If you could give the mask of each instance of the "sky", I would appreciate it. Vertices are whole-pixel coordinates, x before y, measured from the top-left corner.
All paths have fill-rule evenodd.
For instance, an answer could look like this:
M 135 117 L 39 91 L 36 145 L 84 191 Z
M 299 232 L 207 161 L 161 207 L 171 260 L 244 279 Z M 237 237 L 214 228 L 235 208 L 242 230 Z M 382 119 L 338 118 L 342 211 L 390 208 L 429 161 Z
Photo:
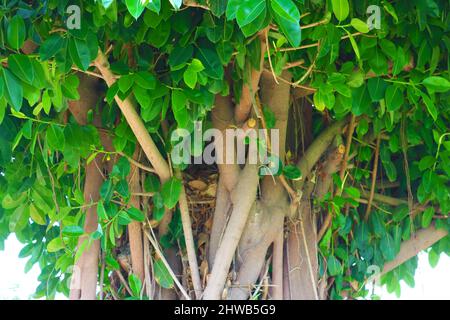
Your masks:
M 23 246 L 20 242 L 18 242 L 14 235 L 11 235 L 5 242 L 5 250 L 0 252 L 0 300 L 27 299 L 32 299 L 32 296 L 38 284 L 37 278 L 40 272 L 37 264 L 25 275 L 24 270 L 27 258 L 22 259 L 18 258 L 19 253 Z M 422 300 L 440 299 L 450 300 L 450 258 L 446 255 L 442 255 L 437 266 L 433 269 L 428 262 L 428 258 L 426 253 L 419 254 L 419 262 L 415 279 L 416 285 L 412 289 L 403 282 L 401 283 L 402 293 L 400 299 L 405 300 L 415 299 Z M 376 287 L 375 294 L 380 295 L 382 300 L 398 299 L 395 294 L 389 294 L 384 288 Z M 65 296 L 58 296 L 57 299 L 65 299 Z

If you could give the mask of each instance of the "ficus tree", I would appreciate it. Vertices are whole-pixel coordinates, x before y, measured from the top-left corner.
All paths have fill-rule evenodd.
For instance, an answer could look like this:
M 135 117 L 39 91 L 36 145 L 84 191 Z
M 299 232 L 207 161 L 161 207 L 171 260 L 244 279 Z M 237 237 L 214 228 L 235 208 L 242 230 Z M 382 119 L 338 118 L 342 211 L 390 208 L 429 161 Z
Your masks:
M 445 0 L 382 1 L 350 0 L 46 0 L 40 1 L 0 0 L 0 250 L 11 232 L 24 244 L 19 257 L 28 259 L 25 273 L 38 263 L 41 271 L 35 297 L 53 298 L 59 292 L 73 299 L 347 299 L 372 296 L 368 286 L 375 278 L 391 292 L 400 293 L 400 280 L 413 287 L 418 252 L 427 250 L 430 263 L 435 266 L 441 254 L 449 254 L 450 162 L 449 2 Z M 224 134 L 229 129 L 276 131 L 278 148 L 272 148 L 271 134 L 252 139 L 269 154 L 267 162 L 249 163 L 250 140 L 229 138 L 205 140 L 192 144 L 187 158 L 197 158 L 212 145 L 214 157 L 235 160 L 244 149 L 244 161 L 181 164 L 172 160 L 178 131 L 193 133 L 198 124 Z

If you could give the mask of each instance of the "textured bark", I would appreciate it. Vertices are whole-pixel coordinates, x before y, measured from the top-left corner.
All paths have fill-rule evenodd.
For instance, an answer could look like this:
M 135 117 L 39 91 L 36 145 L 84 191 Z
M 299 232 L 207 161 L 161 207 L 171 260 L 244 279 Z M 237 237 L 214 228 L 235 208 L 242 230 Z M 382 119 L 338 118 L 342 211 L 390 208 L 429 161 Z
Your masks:
M 98 262 L 100 250 L 100 242 L 96 239 L 90 246 L 86 248 L 76 264 L 74 271 L 70 294 L 70 300 L 92 300 L 96 299 L 97 278 L 98 270 Z M 69 102 L 69 109 L 78 123 L 84 126 L 87 122 L 87 114 L 88 110 L 95 106 L 98 99 L 97 89 L 98 85 L 98 81 L 80 74 L 80 84 L 78 89 L 80 96 L 80 100 Z M 102 155 L 98 155 L 92 162 L 86 165 L 84 192 L 85 203 L 90 203 L 98 201 L 100 188 L 103 182 L 102 171 L 106 167 L 102 160 Z M 95 205 L 86 210 L 84 229 L 86 233 L 91 233 L 97 230 L 98 223 L 98 219 Z M 106 149 L 111 149 L 109 140 L 105 135 L 100 135 L 103 143 Z M 79 237 L 78 247 L 89 237 L 87 236 Z M 94 119 L 94 124 L 100 125 L 101 121 L 97 114 Z
M 263 68 L 264 61 L 264 57 L 267 49 L 265 40 L 264 39 L 264 35 L 265 31 L 263 31 L 258 34 L 258 38 L 260 42 L 261 54 L 259 69 L 252 69 L 249 81 L 250 83 L 243 85 L 242 91 L 239 103 L 235 109 L 235 119 L 238 124 L 240 124 L 246 121 L 251 111 L 253 103 L 254 97 L 258 91 L 258 87 Z
M 317 240 L 316 219 L 311 208 L 309 196 L 303 198 L 299 210 L 300 216 L 295 220 L 291 221 L 288 226 L 289 230 L 286 249 L 286 262 L 288 267 L 288 271 L 286 277 L 289 284 L 289 291 L 284 293 L 289 295 L 285 295 L 284 299 L 302 300 L 313 300 L 317 299 L 317 272 L 318 268 L 317 253 Z
M 143 151 L 164 184 L 171 176 L 168 164 L 159 151 L 146 128 L 141 118 L 137 112 L 131 99 L 129 97 L 122 101 L 116 94 L 115 100 L 128 123 Z M 192 273 L 198 273 L 193 275 L 194 287 L 197 292 L 201 292 L 201 286 L 197 260 L 196 261 L 195 247 L 193 241 L 192 230 L 188 228 L 190 224 L 188 212 L 181 215 L 186 244 L 186 248 L 188 252 L 189 264 Z M 98 55 L 94 63 L 102 75 L 106 83 L 109 87 L 115 83 L 116 79 L 110 68 L 109 61 L 100 49 Z M 184 190 L 184 186 L 182 192 L 180 202 L 187 202 Z M 167 224 L 167 220 L 163 221 Z
M 231 193 L 239 179 L 240 169 L 236 162 L 228 164 L 224 163 L 218 164 L 219 173 L 220 175 L 216 197 L 216 206 L 214 211 L 212 228 L 210 236 L 209 253 L 209 266 L 211 270 L 214 265 L 215 256 L 223 235 L 230 212 L 231 214 L 232 204 Z M 232 106 L 230 98 L 216 95 L 215 106 L 212 111 L 212 121 L 215 128 L 221 132 L 224 141 L 215 141 L 215 149 L 216 155 L 222 155 L 222 159 L 227 159 L 226 145 L 227 141 L 225 130 L 230 127 L 234 123 Z M 228 152 L 234 152 L 234 150 L 228 150 Z M 233 158 L 236 156 L 233 153 Z
M 284 218 L 289 210 L 289 206 L 286 192 L 279 179 L 271 176 L 267 176 L 263 178 L 261 187 L 262 191 L 262 198 L 253 209 L 250 213 L 239 247 L 237 255 L 237 260 L 238 274 L 234 288 L 230 292 L 230 299 L 246 299 L 250 293 L 252 288 L 257 280 L 265 261 L 268 248 L 279 235 L 283 233 Z M 289 108 L 290 92 L 290 86 L 284 82 L 277 84 L 271 75 L 263 75 L 261 82 L 261 100 L 263 104 L 269 106 L 275 115 L 276 122 L 274 130 L 278 130 L 279 138 L 279 150 L 272 150 L 272 154 L 284 160 L 287 122 Z M 282 74 L 283 78 L 289 80 L 291 76 L 287 71 Z
M 207 285 L 205 289 L 203 298 L 207 300 L 216 299 L 220 299 L 226 281 L 228 272 L 234 255 L 246 224 L 247 219 L 251 209 L 255 202 L 258 182 L 257 166 L 247 164 L 243 171 L 237 184 L 231 195 L 231 199 L 234 205 L 232 212 L 221 243 L 217 251 L 214 265 Z
M 132 270 L 135 275 L 138 276 L 142 283 L 144 283 L 144 257 L 142 231 L 142 224 L 137 221 L 132 221 L 128 226 L 128 230 Z M 131 169 L 130 173 L 129 180 L 130 189 L 132 193 L 141 193 L 140 179 L 139 168 L 131 164 Z M 132 196 L 130 200 L 130 204 L 135 208 L 140 209 L 140 196 Z M 140 149 L 137 145 L 134 156 L 134 160 L 139 160 Z
M 98 268 L 98 262 L 100 250 L 100 244 L 99 240 L 95 240 L 89 247 L 87 247 L 77 262 L 74 270 L 73 279 L 76 279 L 71 286 L 70 297 L 71 300 L 92 300 L 96 299 L 97 280 Z M 99 191 L 103 181 L 101 174 L 99 172 L 95 163 L 100 164 L 101 162 L 101 156 L 97 156 L 96 159 L 86 166 L 86 173 L 84 191 L 85 202 L 88 203 L 98 201 L 99 197 Z M 98 219 L 95 205 L 86 210 L 86 215 L 84 229 L 86 233 L 91 233 L 97 230 Z M 89 237 L 87 236 L 83 236 L 79 238 L 78 247 Z
M 394 269 L 400 265 L 418 254 L 422 251 L 430 247 L 437 242 L 450 234 L 446 229 L 437 229 L 433 226 L 428 227 L 430 228 L 420 230 L 408 240 L 401 244 L 400 251 L 395 259 L 391 261 L 386 263 L 381 274 L 384 274 Z

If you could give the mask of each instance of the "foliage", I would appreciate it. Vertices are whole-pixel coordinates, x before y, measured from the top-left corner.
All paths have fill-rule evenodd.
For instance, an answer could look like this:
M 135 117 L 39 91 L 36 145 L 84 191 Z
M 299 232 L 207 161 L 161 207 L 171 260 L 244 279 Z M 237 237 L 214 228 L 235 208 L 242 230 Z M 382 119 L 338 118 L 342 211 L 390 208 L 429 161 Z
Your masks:
M 320 241 L 320 276 L 327 273 L 335 279 L 330 297 L 338 299 L 345 290 L 356 296 L 366 296 L 364 286 L 369 265 L 382 266 L 398 254 L 401 242 L 409 239 L 414 231 L 429 226 L 434 220 L 437 227 L 449 229 L 450 195 L 450 142 L 448 138 L 450 120 L 449 29 L 450 24 L 449 5 L 447 0 L 384 1 L 250 0 L 198 1 L 199 6 L 184 6 L 181 0 L 139 0 L 29 1 L 1 1 L 0 54 L 0 189 L 0 249 L 11 232 L 25 245 L 19 256 L 27 259 L 26 272 L 37 262 L 42 270 L 36 296 L 52 298 L 58 292 L 68 293 L 70 267 L 96 238 L 106 253 L 106 269 L 111 270 L 118 268 L 114 249 L 130 221 L 145 221 L 146 213 L 129 205 L 131 194 L 127 180 L 131 163 L 122 157 L 100 188 L 101 201 L 89 203 L 84 202 L 82 188 L 86 165 L 98 155 L 107 161 L 115 154 L 122 153 L 132 157 L 136 144 L 135 137 L 113 98 L 132 96 L 138 103 L 140 116 L 163 154 L 172 150 L 170 142 L 162 132 L 161 122 L 167 120 L 170 132 L 178 128 L 193 130 L 194 120 L 209 123 L 215 95 L 227 95 L 232 91 L 237 101 L 253 67 L 258 69 L 261 52 L 258 32 L 268 30 L 268 58 L 277 77 L 291 63 L 304 59 L 304 64 L 290 69 L 296 86 L 307 85 L 316 90 L 311 98 L 315 105 L 314 128 L 316 137 L 324 126 L 324 119 L 342 119 L 351 113 L 359 119 L 351 154 L 355 154 L 355 167 L 349 171 L 353 182 L 337 195 L 328 194 L 318 205 L 333 214 L 332 226 Z M 103 87 L 103 95 L 84 127 L 71 116 L 65 121 L 68 102 L 79 99 L 77 71 L 96 72 L 91 64 L 100 49 L 105 53 L 112 44 L 109 56 L 112 71 L 121 78 L 110 88 Z M 410 188 L 413 201 L 428 207 L 422 215 L 410 216 L 407 203 L 397 206 L 382 204 L 374 207 L 367 222 L 363 220 L 365 206 L 359 205 L 360 189 L 370 185 L 374 137 L 381 135 L 379 170 L 384 180 L 401 184 L 392 197 L 406 198 Z M 145 192 L 152 192 L 153 220 L 161 221 L 166 210 L 176 207 L 181 186 L 180 180 L 173 178 L 162 185 L 151 173 L 145 179 Z M 400 293 L 400 279 L 412 286 L 417 260 L 412 259 L 382 278 L 389 291 Z M 77 251 L 78 238 L 83 235 L 84 211 L 95 205 L 99 218 L 98 230 L 89 235 Z M 105 151 L 93 120 L 99 109 L 102 127 L 113 137 L 114 153 Z M 66 29 L 68 4 L 77 4 L 82 8 L 81 29 Z M 381 28 L 369 30 L 365 22 L 369 3 L 381 6 Z M 435 261 L 441 253 L 450 253 L 450 243 L 447 237 L 431 247 L 430 261 Z M 160 259 L 154 261 L 162 287 L 173 287 L 173 283 Z M 163 242 L 168 246 L 176 245 L 182 234 L 180 220 Z M 283 170 L 285 177 L 296 180 L 302 176 L 295 166 L 286 165 Z M 39 47 L 35 53 L 26 54 L 19 49 L 30 39 Z M 136 277 L 128 279 L 134 297 L 138 297 L 142 285 Z M 335 176 L 335 186 L 346 184 Z M 233 80 L 230 88 L 225 75 Z M 300 28 L 320 21 L 316 26 Z

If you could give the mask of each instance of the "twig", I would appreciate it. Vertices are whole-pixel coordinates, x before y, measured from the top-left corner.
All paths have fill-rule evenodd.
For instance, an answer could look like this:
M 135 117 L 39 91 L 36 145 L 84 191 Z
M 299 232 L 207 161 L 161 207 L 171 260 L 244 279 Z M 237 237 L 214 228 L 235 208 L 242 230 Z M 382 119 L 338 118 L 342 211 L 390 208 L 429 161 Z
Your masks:
M 203 291 L 202 288 L 200 275 L 196 255 L 196 250 L 193 237 L 192 231 L 192 227 L 189 213 L 189 209 L 187 199 L 184 188 L 182 188 L 179 200 L 179 205 L 186 246 L 190 270 L 196 298 L 200 299 Z M 180 180 L 183 181 L 181 171 L 177 170 L 177 175 Z
M 75 71 L 79 72 L 96 77 L 100 79 L 103 79 L 103 76 L 100 74 L 86 70 L 85 71 L 80 69 L 76 67 L 72 67 L 71 69 Z
M 319 46 L 319 42 L 314 43 L 296 47 L 286 48 L 282 48 L 278 50 L 281 52 L 283 52 L 300 50 L 309 48 Z M 360 32 L 356 32 L 358 33 L 349 34 L 341 37 L 341 41 L 342 40 L 349 38 L 351 36 L 357 36 L 362 35 L 364 34 Z
M 376 146 L 375 153 L 373 169 L 372 174 L 372 181 L 370 195 L 369 197 L 365 215 L 365 220 L 367 221 L 369 217 L 371 209 L 372 203 L 374 197 L 376 182 L 378 168 L 378 164 L 380 144 L 380 134 L 378 134 L 376 142 Z
M 279 83 L 277 77 L 274 71 L 271 59 L 270 48 L 269 42 L 268 39 L 268 34 L 269 30 L 267 29 L 265 32 L 266 49 L 267 51 L 268 59 L 271 72 L 273 76 L 274 80 L 278 85 Z
M 350 149 L 351 147 L 352 139 L 355 128 L 355 116 L 353 115 L 352 114 L 348 128 L 346 140 L 346 147 L 344 156 L 340 170 L 340 174 L 339 174 L 342 184 L 345 176 L 345 172 L 347 168 L 349 156 Z M 341 185 L 341 190 L 343 189 L 343 185 Z
M 132 296 L 133 296 L 133 293 L 127 283 L 120 270 L 115 270 L 121 282 L 124 286 L 129 294 Z
M 152 168 L 144 165 L 128 156 L 122 152 L 119 152 L 118 154 L 124 157 L 126 157 L 129 162 L 135 166 L 145 171 L 153 173 L 156 173 L 156 171 Z
M 99 285 L 100 289 L 99 298 L 101 300 L 103 300 L 104 296 L 103 287 L 104 280 L 105 266 L 105 253 L 106 252 L 102 251 L 102 256 L 101 254 L 102 260 L 100 276 L 100 280 Z
M 169 273 L 173 279 L 175 283 L 183 295 L 186 299 L 187 300 L 191 300 L 191 298 L 186 291 L 179 281 L 177 277 L 170 266 L 163 254 L 159 248 L 156 242 L 150 235 L 147 230 L 144 230 L 144 233 L 154 248 L 156 252 L 167 269 Z M 147 222 L 150 227 L 150 223 L 148 220 Z

